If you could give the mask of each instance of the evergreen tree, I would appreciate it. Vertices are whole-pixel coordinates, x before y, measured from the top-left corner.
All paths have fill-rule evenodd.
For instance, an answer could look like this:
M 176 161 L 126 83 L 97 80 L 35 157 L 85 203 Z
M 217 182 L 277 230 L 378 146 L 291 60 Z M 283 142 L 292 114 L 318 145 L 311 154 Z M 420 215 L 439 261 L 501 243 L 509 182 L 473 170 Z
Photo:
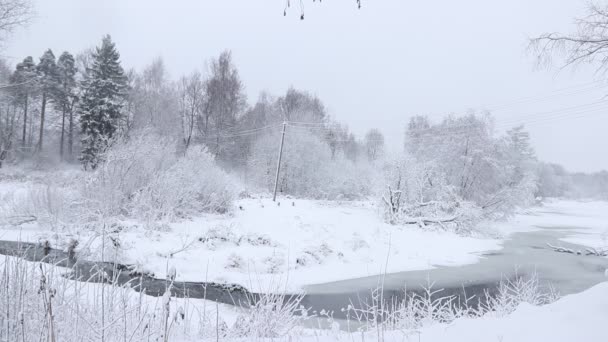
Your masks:
M 23 108 L 23 113 L 22 147 L 25 147 L 26 143 L 28 116 L 29 100 L 34 94 L 36 86 L 36 79 L 37 75 L 36 70 L 36 66 L 32 57 L 28 56 L 22 62 L 17 64 L 16 68 L 11 78 L 11 83 L 15 85 L 15 99 L 19 105 Z
M 86 169 L 90 167 L 93 169 L 97 167 L 101 158 L 100 154 L 104 152 L 110 140 L 117 130 L 125 96 L 126 84 L 126 78 L 119 60 L 120 56 L 109 35 L 103 38 L 101 47 L 97 47 L 93 55 L 93 62 L 83 83 L 83 93 L 80 104 L 82 143 L 82 150 L 80 159 Z
M 59 79 L 58 70 L 55 57 L 52 50 L 48 49 L 40 59 L 40 61 L 36 67 L 41 95 L 41 103 L 39 139 L 37 147 L 38 151 L 42 151 L 43 145 L 44 127 L 47 102 L 53 99 L 57 93 L 58 89 L 58 83 Z
M 59 88 L 57 93 L 56 106 L 62 112 L 61 128 L 60 151 L 61 158 L 64 159 L 64 146 L 66 126 L 65 128 L 66 115 L 68 117 L 69 122 L 68 133 L 68 155 L 72 157 L 73 137 L 73 127 L 74 121 L 73 108 L 76 100 L 76 96 L 75 92 L 76 84 L 75 78 L 77 70 L 74 57 L 69 52 L 64 52 L 59 58 L 57 63 L 59 78 Z

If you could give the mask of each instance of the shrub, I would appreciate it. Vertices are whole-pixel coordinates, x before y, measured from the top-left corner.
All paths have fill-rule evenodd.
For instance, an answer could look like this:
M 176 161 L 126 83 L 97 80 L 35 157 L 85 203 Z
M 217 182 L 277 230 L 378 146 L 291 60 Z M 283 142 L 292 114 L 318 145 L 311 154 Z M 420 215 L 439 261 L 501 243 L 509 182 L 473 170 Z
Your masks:
M 235 192 L 227 175 L 215 165 L 213 158 L 202 148 L 190 148 L 184 157 L 178 159 L 173 165 L 163 172 L 156 173 L 149 183 L 136 193 L 133 202 L 134 212 L 142 216 L 152 213 L 158 218 L 184 217 L 197 212 L 225 213 L 231 210 L 232 203 L 235 197 Z
M 101 165 L 89 176 L 85 186 L 85 194 L 92 207 L 107 216 L 123 215 L 152 220 L 177 218 L 200 212 L 224 213 L 230 210 L 235 194 L 230 180 L 226 174 L 217 167 L 213 159 L 204 148 L 191 148 L 184 156 L 178 157 L 176 150 L 176 143 L 171 140 L 144 133 L 133 137 L 124 143 L 115 143 L 107 152 Z

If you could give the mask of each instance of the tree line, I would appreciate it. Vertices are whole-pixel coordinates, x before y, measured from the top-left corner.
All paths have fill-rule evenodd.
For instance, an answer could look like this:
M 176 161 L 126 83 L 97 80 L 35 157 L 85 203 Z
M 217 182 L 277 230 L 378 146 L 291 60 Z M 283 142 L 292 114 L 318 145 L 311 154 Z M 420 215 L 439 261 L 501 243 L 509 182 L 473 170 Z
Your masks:
M 205 71 L 196 70 L 174 82 L 170 77 L 162 60 L 158 58 L 140 72 L 132 69 L 125 71 L 120 60 L 120 54 L 110 36 L 105 36 L 98 47 L 74 55 L 65 51 L 57 58 L 51 49 L 46 50 L 36 62 L 32 56 L 27 56 L 11 70 L 6 61 L 0 61 L 0 107 L 3 114 L 0 123 L 0 163 L 8 160 L 17 161 L 33 157 L 52 159 L 56 157 L 63 162 L 80 161 L 85 169 L 95 169 L 101 161 L 104 151 L 120 138 L 127 138 L 135 131 L 148 130 L 180 141 L 180 150 L 185 151 L 193 144 L 205 145 L 219 163 L 232 167 L 244 167 L 247 163 L 254 143 L 265 131 L 268 126 L 288 121 L 309 125 L 310 131 L 330 147 L 332 158 L 339 154 L 354 162 L 363 157 L 374 161 L 383 154 L 384 138 L 378 130 L 372 128 L 361 141 L 346 126 L 331 120 L 322 101 L 313 94 L 290 87 L 284 95 L 278 97 L 263 92 L 252 106 L 248 104 L 241 78 L 230 51 L 224 51 L 216 58 L 211 59 Z

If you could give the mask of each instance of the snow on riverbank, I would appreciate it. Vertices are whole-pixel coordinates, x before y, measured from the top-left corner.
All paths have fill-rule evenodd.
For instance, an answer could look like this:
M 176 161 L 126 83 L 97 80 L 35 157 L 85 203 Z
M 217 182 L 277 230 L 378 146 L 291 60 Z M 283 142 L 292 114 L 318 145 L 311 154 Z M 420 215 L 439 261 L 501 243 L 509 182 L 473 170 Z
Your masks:
M 106 251 L 104 261 L 116 257 L 118 263 L 135 264 L 163 279 L 169 269 L 175 268 L 180 281 L 211 281 L 241 284 L 253 290 L 263 290 L 268 286 L 297 290 L 305 285 L 392 272 L 428 269 L 438 265 L 458 265 L 476 262 L 484 251 L 501 249 L 501 240 L 484 237 L 463 237 L 450 232 L 422 230 L 416 226 L 394 226 L 384 223 L 376 205 L 370 201 L 354 202 L 338 202 L 290 199 L 282 198 L 279 205 L 268 198 L 248 198 L 237 201 L 232 215 L 203 215 L 175 223 L 163 224 L 154 223 L 152 228 L 144 222 L 120 221 L 105 230 L 120 247 L 118 252 Z M 77 250 L 83 258 L 100 260 L 100 229 L 90 226 L 56 224 L 51 220 L 28 223 L 16 227 L 5 223 L 0 232 L 0 239 L 33 242 L 49 241 L 53 248 L 65 249 L 71 239 L 79 241 Z M 32 182 L 7 181 L 0 184 L 0 194 L 7 200 L 13 199 L 13 195 L 28 196 Z M 52 208 L 52 203 L 42 202 Z
M 163 276 L 167 267 L 166 255 L 185 247 L 184 251 L 178 252 L 169 261 L 169 265 L 177 268 L 177 279 L 196 281 L 207 279 L 241 284 L 251 288 L 263 287 L 269 284 L 286 286 L 292 290 L 304 285 L 392 272 L 427 269 L 437 265 L 456 265 L 476 262 L 483 251 L 500 249 L 500 240 L 485 238 L 462 237 L 452 233 L 424 231 L 414 226 L 402 227 L 384 224 L 374 204 L 367 202 L 333 202 L 281 199 L 279 205 L 266 198 L 240 200 L 237 204 L 239 208 L 233 217 L 201 217 L 193 220 L 172 225 L 169 232 L 149 232 L 135 231 L 122 234 L 121 238 L 127 247 L 125 253 L 126 261 L 143 265 L 158 276 Z
M 512 314 L 502 317 L 497 317 L 490 315 L 479 318 L 461 318 L 449 324 L 433 324 L 423 327 L 416 333 L 406 334 L 402 331 L 383 332 L 383 342 L 416 342 L 420 341 L 429 342 L 486 342 L 490 341 L 509 342 L 537 342 L 541 341 L 562 342 L 573 342 L 577 341 L 594 342 L 604 342 L 608 340 L 608 331 L 605 326 L 608 321 L 608 282 L 604 282 L 582 293 L 563 297 L 554 303 L 543 306 L 534 306 L 525 303 L 521 304 Z M 364 335 L 358 334 L 330 334 L 295 340 L 304 342 L 357 341 L 377 341 L 377 332 L 373 331 Z
M 213 281 L 240 284 L 254 290 L 283 289 L 296 290 L 306 285 L 394 272 L 429 269 L 441 265 L 453 266 L 478 262 L 484 252 L 501 249 L 502 240 L 483 236 L 465 237 L 448 232 L 423 230 L 415 225 L 395 226 L 384 223 L 376 205 L 371 201 L 346 202 L 303 200 L 282 198 L 279 205 L 268 198 L 248 198 L 237 201 L 233 215 L 204 215 L 170 224 L 154 224 L 154 229 L 142 222 L 120 221 L 118 226 L 108 227 L 107 231 L 119 245 L 120 252 L 105 253 L 105 260 L 115 256 L 120 263 L 135 264 L 163 279 L 169 269 L 176 268 L 178 281 Z M 573 234 L 564 241 L 579 243 L 594 247 L 604 247 L 608 229 L 608 203 L 599 202 L 549 201 L 542 206 L 534 208 L 505 222 L 492 224 L 483 229 L 492 232 L 497 231 L 506 239 L 510 233 L 545 228 L 566 229 Z M 64 249 L 71 239 L 78 240 L 82 258 L 99 259 L 99 230 L 77 226 L 59 229 L 49 221 L 44 224 L 26 223 L 17 228 L 5 224 L 0 232 L 0 239 L 36 242 L 48 240 L 52 247 Z M 24 192 L 32 183 L 13 180 L 0 183 L 0 194 L 9 200 L 11 193 Z

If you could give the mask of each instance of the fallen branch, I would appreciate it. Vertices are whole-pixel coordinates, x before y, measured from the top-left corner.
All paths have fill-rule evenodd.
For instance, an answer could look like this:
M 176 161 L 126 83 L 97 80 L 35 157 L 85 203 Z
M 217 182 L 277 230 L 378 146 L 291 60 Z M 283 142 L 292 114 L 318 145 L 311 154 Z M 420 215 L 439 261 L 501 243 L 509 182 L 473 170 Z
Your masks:
M 593 247 L 589 247 L 585 249 L 584 255 L 588 256 L 592 256 L 607 257 L 608 255 L 608 250 L 592 248 Z M 557 252 L 573 254 L 579 255 L 583 255 L 583 252 L 579 250 L 580 251 L 575 251 L 571 249 L 559 246 L 555 246 L 549 243 L 547 243 L 547 247 L 548 246 L 552 249 Z
M 608 249 L 603 249 L 601 250 L 590 247 L 586 249 L 586 255 L 590 255 L 603 257 L 607 257 L 608 255 Z
M 559 246 L 555 246 L 549 243 L 547 243 L 547 246 L 557 252 L 573 254 L 581 254 L 580 251 L 578 253 L 575 251 L 571 249 Z
M 424 225 L 431 224 L 440 224 L 442 225 L 446 223 L 450 223 L 456 221 L 459 217 L 459 215 L 450 217 L 442 218 L 422 217 L 412 218 L 406 218 L 402 220 L 401 219 L 401 223 L 406 224 L 419 224 L 423 223 Z

